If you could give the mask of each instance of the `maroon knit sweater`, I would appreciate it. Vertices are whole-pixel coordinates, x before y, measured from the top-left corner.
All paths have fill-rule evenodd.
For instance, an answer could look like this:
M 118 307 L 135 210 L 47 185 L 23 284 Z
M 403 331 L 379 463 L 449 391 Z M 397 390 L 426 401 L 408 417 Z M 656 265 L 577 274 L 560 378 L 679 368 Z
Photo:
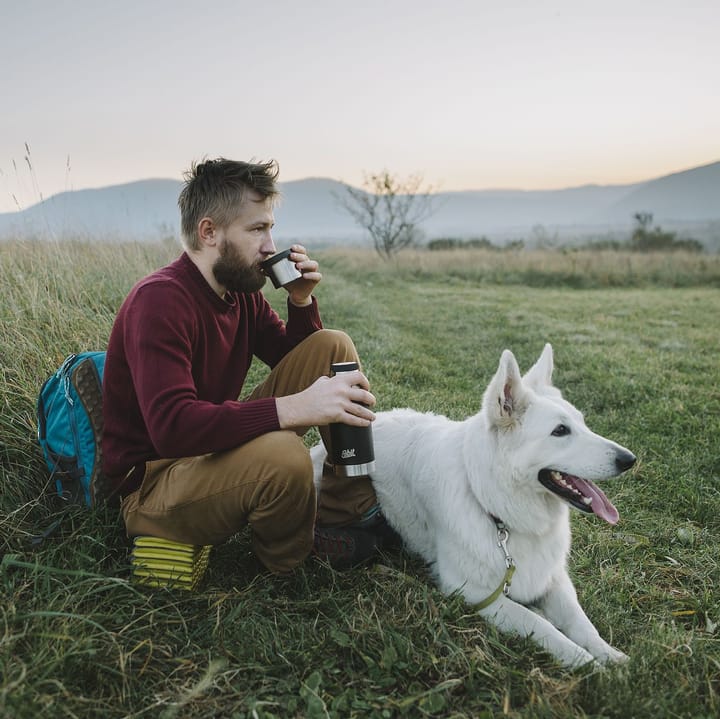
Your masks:
M 103 471 L 117 485 L 131 468 L 153 459 L 193 456 L 234 448 L 264 433 L 279 429 L 275 398 L 237 402 L 254 354 L 271 368 L 307 336 L 322 327 L 316 301 L 306 308 L 298 308 L 288 302 L 287 326 L 266 301 L 262 293 L 227 293 L 225 300 L 217 295 L 185 252 L 176 261 L 146 277 L 133 288 L 120 309 L 110 335 L 103 380 Z M 135 490 L 142 477 L 142 471 L 134 473 L 130 486 L 122 487 L 122 494 Z

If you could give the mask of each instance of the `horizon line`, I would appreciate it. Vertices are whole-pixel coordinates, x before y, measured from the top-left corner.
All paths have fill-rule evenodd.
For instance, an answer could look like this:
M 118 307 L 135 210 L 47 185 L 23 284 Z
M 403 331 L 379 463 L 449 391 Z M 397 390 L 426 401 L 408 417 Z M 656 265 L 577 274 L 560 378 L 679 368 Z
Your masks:
M 702 164 L 689 167 L 639 181 L 602 183 L 594 182 L 588 182 L 576 185 L 567 185 L 548 188 L 499 187 L 471 188 L 451 190 L 436 189 L 428 194 L 432 195 L 440 195 L 474 193 L 501 193 L 505 192 L 522 193 L 549 193 L 591 188 L 622 188 L 642 185 L 688 172 L 703 169 L 720 163 L 720 158 Z M 41 199 L 26 207 L 14 210 L 0 210 L 0 215 L 17 214 L 43 203 L 64 195 L 85 192 L 96 192 L 148 182 L 171 182 L 182 184 L 183 180 L 179 178 L 156 176 L 97 186 L 65 189 Z M 339 179 L 328 176 L 316 175 L 309 175 L 301 178 L 279 181 L 278 186 L 313 181 L 327 181 L 349 186 L 358 189 L 362 188 Z

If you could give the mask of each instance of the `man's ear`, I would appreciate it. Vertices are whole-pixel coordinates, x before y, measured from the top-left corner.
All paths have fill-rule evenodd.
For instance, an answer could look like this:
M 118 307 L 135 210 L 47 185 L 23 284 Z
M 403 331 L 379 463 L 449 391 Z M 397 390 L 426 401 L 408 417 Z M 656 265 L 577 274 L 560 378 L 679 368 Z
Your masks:
M 198 236 L 202 246 L 215 247 L 218 242 L 218 235 L 217 228 L 213 220 L 209 217 L 203 217 L 198 223 L 197 228 Z

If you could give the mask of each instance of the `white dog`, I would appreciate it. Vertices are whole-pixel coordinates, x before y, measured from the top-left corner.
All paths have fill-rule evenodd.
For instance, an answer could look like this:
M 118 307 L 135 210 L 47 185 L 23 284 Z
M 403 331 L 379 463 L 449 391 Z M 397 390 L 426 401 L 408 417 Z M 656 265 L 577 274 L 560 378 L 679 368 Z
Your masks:
M 636 458 L 629 450 L 588 430 L 582 415 L 552 386 L 553 348 L 547 343 L 536 365 L 522 378 L 514 354 L 504 350 L 496 373 L 485 393 L 480 412 L 464 421 L 452 421 L 443 416 L 404 409 L 378 413 L 373 429 L 377 467 L 371 478 L 383 513 L 409 549 L 428 561 L 443 592 L 460 591 L 466 600 L 501 630 L 530 637 L 567 667 L 624 660 L 628 657 L 605 642 L 582 610 L 566 568 L 570 542 L 569 505 L 615 525 L 619 512 L 593 482 L 613 477 L 632 467 Z M 316 481 L 319 485 L 325 453 L 321 444 L 312 450 Z

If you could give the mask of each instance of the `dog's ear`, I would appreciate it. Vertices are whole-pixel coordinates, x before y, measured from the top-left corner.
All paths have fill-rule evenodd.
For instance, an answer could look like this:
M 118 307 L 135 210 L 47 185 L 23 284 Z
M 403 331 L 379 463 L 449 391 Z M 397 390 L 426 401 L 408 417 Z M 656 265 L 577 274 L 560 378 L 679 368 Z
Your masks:
M 551 344 L 546 343 L 538 360 L 524 376 L 523 379 L 525 385 L 536 391 L 552 386 L 552 377 L 554 365 L 553 358 L 553 352 Z
M 518 364 L 512 352 L 506 349 L 502 354 L 497 371 L 485 393 L 482 406 L 491 426 L 502 428 L 510 428 L 525 410 L 527 405 L 526 393 L 523 387 L 523 383 Z

